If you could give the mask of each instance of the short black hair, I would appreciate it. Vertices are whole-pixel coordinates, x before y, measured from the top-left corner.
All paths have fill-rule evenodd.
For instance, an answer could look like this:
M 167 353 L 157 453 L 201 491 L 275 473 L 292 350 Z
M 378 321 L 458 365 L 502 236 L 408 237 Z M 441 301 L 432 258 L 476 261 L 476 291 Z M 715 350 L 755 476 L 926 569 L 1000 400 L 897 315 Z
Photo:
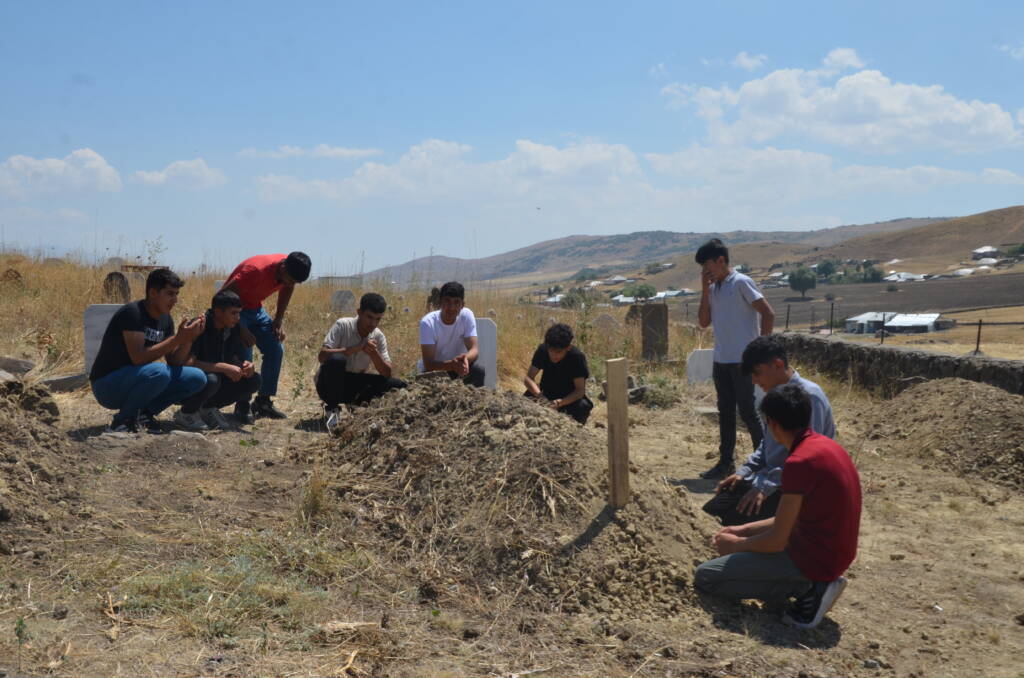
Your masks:
M 311 261 L 308 255 L 299 251 L 289 253 L 285 260 L 285 270 L 292 279 L 299 283 L 305 282 L 309 277 L 311 269 Z
M 810 397 L 805 390 L 796 384 L 787 384 L 771 390 L 766 394 L 761 403 L 760 410 L 763 417 L 774 421 L 788 432 L 795 432 L 810 427 L 811 421 L 812 407 Z
M 146 293 L 151 289 L 161 290 L 167 287 L 179 289 L 185 285 L 184 281 L 176 274 L 168 268 L 157 268 L 150 272 L 147 277 L 146 284 Z
M 360 300 L 359 309 L 361 311 L 365 310 L 375 313 L 384 313 L 387 309 L 387 305 L 385 300 L 382 295 L 370 292 L 363 295 Z
M 724 256 L 726 264 L 729 262 L 729 253 L 728 249 L 719 238 L 712 238 L 698 249 L 696 253 L 695 260 L 697 264 L 703 264 L 707 261 L 712 261 Z
M 237 308 L 242 307 L 242 303 L 238 294 L 233 291 L 226 290 L 217 292 L 212 299 L 211 307 L 216 309 Z
M 756 366 L 773 362 L 776 358 L 781 359 L 784 365 L 788 367 L 788 357 L 785 349 L 780 341 L 772 336 L 759 336 L 749 343 L 742 353 L 741 370 L 742 374 L 750 376 Z
M 441 286 L 439 298 L 455 298 L 464 300 L 465 296 L 465 290 L 463 285 L 460 282 L 450 281 Z
M 566 349 L 571 345 L 574 337 L 572 330 L 566 323 L 556 323 L 547 329 L 544 338 L 544 343 L 548 348 L 559 349 Z

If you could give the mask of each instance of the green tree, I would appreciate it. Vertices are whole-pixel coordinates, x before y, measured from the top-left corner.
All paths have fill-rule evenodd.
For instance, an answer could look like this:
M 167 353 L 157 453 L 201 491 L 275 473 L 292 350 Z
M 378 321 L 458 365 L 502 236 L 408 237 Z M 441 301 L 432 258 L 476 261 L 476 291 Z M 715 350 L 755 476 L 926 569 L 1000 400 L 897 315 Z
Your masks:
M 874 267 L 872 264 L 866 264 L 863 268 L 862 275 L 862 281 L 868 283 L 874 283 L 881 282 L 884 276 L 883 271 Z
M 833 275 L 837 270 L 837 262 L 834 260 L 825 260 L 818 264 L 816 271 L 819 275 L 827 278 Z
M 801 293 L 804 298 L 806 291 L 816 287 L 817 277 L 813 271 L 805 267 L 801 267 L 789 273 L 789 284 L 790 288 Z
M 651 285 L 646 283 L 635 283 L 624 288 L 622 292 L 624 296 L 637 298 L 638 299 L 648 299 L 652 297 L 657 293 L 655 288 Z

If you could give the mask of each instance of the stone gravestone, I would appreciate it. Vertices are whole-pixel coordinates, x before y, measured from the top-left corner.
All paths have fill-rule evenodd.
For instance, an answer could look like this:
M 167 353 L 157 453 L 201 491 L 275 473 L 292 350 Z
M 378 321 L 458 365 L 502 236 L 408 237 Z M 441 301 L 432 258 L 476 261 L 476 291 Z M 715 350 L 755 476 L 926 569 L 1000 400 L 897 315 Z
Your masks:
M 496 323 L 491 318 L 476 318 L 477 325 L 479 360 L 485 371 L 485 387 L 493 390 L 497 390 L 498 378 L 498 366 L 497 362 L 498 340 Z
M 617 332 L 621 329 L 621 325 L 618 320 L 606 313 L 598 316 L 592 323 L 594 328 L 600 332 L 607 334 Z
M 119 270 L 125 263 L 123 258 L 119 257 L 110 257 L 105 261 L 104 266 L 106 268 Z
M 356 309 L 356 301 L 354 293 L 349 290 L 337 290 L 332 294 L 331 301 L 331 310 L 336 313 L 347 314 L 355 313 Z
M 146 297 L 145 287 L 146 281 L 146 276 L 140 272 L 133 272 L 129 274 L 129 281 L 133 299 L 141 299 Z
M 662 361 L 668 356 L 668 308 L 666 304 L 655 303 L 640 305 L 640 315 L 642 342 L 642 359 L 650 361 Z
M 696 349 L 688 356 L 686 365 L 687 379 L 689 383 L 700 383 L 708 381 L 712 379 L 713 365 L 713 357 L 714 353 L 713 349 Z
M 128 281 L 124 274 L 120 272 L 114 271 L 107 274 L 103 282 L 103 297 L 105 302 L 125 304 L 129 302 L 131 295 Z
M 86 308 L 84 316 L 85 373 L 89 372 L 98 353 L 104 333 L 112 317 L 123 304 L 94 304 Z

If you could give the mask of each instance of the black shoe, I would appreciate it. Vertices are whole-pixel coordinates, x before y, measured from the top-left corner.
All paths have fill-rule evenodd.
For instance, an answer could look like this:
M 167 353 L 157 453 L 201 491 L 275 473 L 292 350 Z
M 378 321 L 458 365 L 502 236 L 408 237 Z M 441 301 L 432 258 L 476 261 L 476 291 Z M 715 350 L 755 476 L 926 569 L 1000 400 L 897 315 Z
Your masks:
M 847 582 L 844 576 L 830 582 L 814 582 L 806 594 L 796 599 L 790 609 L 783 617 L 784 622 L 797 628 L 806 629 L 811 629 L 817 626 L 839 598 L 845 589 Z
M 112 420 L 110 425 L 107 427 L 106 432 L 119 433 L 138 433 L 138 425 L 136 419 L 122 419 L 116 416 Z
M 732 464 L 727 464 L 720 462 L 707 471 L 700 473 L 699 477 L 703 479 L 722 479 L 731 475 L 735 472 L 735 466 Z
M 252 406 L 252 413 L 255 418 L 286 419 L 287 415 L 274 406 L 270 397 L 266 396 L 261 396 L 256 398 Z
M 241 424 L 246 425 L 251 425 L 255 423 L 255 418 L 252 413 L 250 403 L 247 401 L 236 403 L 233 414 L 234 418 Z
M 155 416 L 147 412 L 140 411 L 138 417 L 138 425 L 148 433 L 156 435 L 164 434 L 165 432 L 160 423 Z

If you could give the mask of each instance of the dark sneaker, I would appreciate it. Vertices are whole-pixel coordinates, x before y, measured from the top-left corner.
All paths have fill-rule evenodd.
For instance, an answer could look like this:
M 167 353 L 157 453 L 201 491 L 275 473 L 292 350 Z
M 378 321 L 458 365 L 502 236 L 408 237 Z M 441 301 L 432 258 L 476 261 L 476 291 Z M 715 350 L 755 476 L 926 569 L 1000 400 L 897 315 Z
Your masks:
M 133 419 L 121 419 L 115 416 L 106 429 L 106 432 L 117 433 L 138 433 L 138 427 L 137 422 Z
M 138 418 L 138 425 L 148 433 L 157 435 L 166 433 L 155 416 L 147 412 L 140 411 Z
M 803 629 L 813 629 L 819 624 L 841 595 L 845 589 L 847 582 L 846 577 L 841 577 L 831 582 L 815 582 L 807 593 L 795 600 L 793 604 L 783 617 L 783 621 L 789 625 Z
M 735 473 L 735 466 L 732 464 L 727 464 L 719 463 L 707 471 L 703 472 L 699 474 L 700 478 L 705 479 L 723 479 Z
M 274 407 L 272 400 L 268 397 L 257 397 L 252 406 L 252 413 L 255 418 L 286 419 L 287 415 L 281 411 Z
M 246 401 L 236 403 L 233 414 L 234 418 L 242 425 L 251 425 L 255 423 L 255 419 L 252 413 L 250 403 Z

